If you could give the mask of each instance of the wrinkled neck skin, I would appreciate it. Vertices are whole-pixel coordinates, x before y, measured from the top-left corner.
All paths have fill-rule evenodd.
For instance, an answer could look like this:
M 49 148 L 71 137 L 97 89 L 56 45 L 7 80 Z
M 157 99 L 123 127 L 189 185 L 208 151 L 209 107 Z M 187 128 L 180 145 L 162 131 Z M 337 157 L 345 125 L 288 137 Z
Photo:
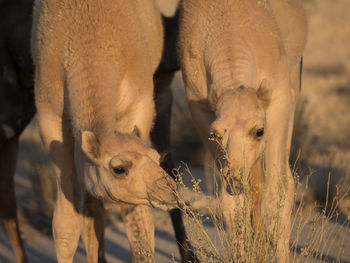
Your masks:
M 225 32 L 218 35 L 216 34 L 212 37 L 208 37 L 207 41 L 211 45 L 205 47 L 204 63 L 207 77 L 207 86 L 208 98 L 211 104 L 212 108 L 216 110 L 216 105 L 219 98 L 227 91 L 236 89 L 242 86 L 254 88 L 258 85 L 258 81 L 255 60 L 253 54 L 253 48 L 248 44 L 250 43 L 241 38 L 234 38 L 232 32 Z

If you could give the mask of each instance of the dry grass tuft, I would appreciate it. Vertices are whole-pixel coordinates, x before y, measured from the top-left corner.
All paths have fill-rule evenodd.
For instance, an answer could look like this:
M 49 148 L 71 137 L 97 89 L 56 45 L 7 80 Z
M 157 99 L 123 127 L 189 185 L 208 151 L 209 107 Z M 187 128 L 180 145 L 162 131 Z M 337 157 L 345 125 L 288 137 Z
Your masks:
M 235 224 L 242 227 L 233 229 L 231 233 L 224 222 L 220 205 L 220 198 L 217 192 L 215 196 L 207 197 L 200 188 L 201 180 L 196 181 L 186 163 L 179 167 L 173 171 L 181 188 L 181 194 L 179 194 L 179 206 L 183 211 L 189 239 L 193 246 L 194 251 L 201 262 L 247 263 L 252 262 L 275 262 L 275 252 L 271 244 L 271 238 L 267 238 L 255 233 L 251 220 L 249 209 L 252 202 L 252 196 L 246 191 L 244 206 L 237 216 Z M 349 230 L 349 221 L 343 218 L 339 210 L 339 200 L 330 198 L 321 208 L 316 204 L 310 206 L 308 201 L 303 202 L 308 189 L 297 181 L 297 190 L 303 189 L 295 206 L 292 218 L 292 232 L 290 244 L 292 258 L 292 262 L 342 262 L 342 258 L 347 242 L 345 238 Z M 186 176 L 191 177 L 192 186 L 186 186 L 182 178 Z M 243 247 L 236 242 L 238 236 L 242 238 Z M 344 232 L 340 241 L 337 234 L 340 230 Z M 330 181 L 328 179 L 327 190 L 329 198 Z M 192 196 L 188 197 L 188 192 L 192 192 Z

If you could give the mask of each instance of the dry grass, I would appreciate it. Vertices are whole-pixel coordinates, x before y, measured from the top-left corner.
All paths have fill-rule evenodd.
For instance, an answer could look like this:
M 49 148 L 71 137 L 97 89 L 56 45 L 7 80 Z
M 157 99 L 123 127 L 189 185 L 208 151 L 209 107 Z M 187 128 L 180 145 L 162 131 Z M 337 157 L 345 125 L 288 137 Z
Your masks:
M 239 227 L 230 232 L 222 217 L 219 194 L 209 197 L 204 194 L 200 187 L 201 181 L 194 178 L 187 166 L 184 162 L 181 167 L 173 170 L 178 179 L 178 184 L 183 188 L 179 197 L 179 206 L 183 211 L 189 238 L 195 252 L 201 262 L 236 262 L 240 263 L 259 262 L 275 262 L 275 251 L 271 244 L 271 238 L 263 238 L 258 234 L 254 232 L 249 209 L 252 205 L 252 197 L 246 189 L 244 206 L 238 214 L 235 223 Z M 292 254 L 292 262 L 342 262 L 343 254 L 347 244 L 345 238 L 349 230 L 349 221 L 342 219 L 339 210 L 339 203 L 337 199 L 329 200 L 329 194 L 330 180 L 327 182 L 327 200 L 323 207 L 303 201 L 308 189 L 299 182 L 297 184 L 298 193 L 302 187 L 301 194 L 296 199 L 292 220 L 292 232 L 290 245 Z M 187 186 L 183 181 L 182 177 L 191 177 L 192 186 Z M 238 235 L 242 240 L 244 249 L 236 243 Z M 336 235 L 337 231 L 346 231 L 341 235 L 342 240 Z M 331 222 L 338 222 L 338 224 L 331 224 Z M 336 248 L 337 254 L 333 253 Z
M 293 258 L 292 262 L 336 262 L 342 262 L 346 242 L 345 238 L 349 230 L 349 221 L 342 219 L 339 210 L 339 204 L 337 199 L 329 200 L 329 193 L 330 181 L 328 178 L 326 195 L 327 197 L 324 206 L 320 207 L 307 205 L 306 208 L 302 197 L 297 204 L 293 218 L 293 228 L 291 248 L 293 252 Z M 340 226 L 344 232 L 341 241 L 335 233 L 340 230 Z M 337 254 L 332 253 L 332 257 L 328 255 L 338 247 L 342 248 L 337 250 Z M 339 223 L 339 225 L 330 224 L 331 221 Z

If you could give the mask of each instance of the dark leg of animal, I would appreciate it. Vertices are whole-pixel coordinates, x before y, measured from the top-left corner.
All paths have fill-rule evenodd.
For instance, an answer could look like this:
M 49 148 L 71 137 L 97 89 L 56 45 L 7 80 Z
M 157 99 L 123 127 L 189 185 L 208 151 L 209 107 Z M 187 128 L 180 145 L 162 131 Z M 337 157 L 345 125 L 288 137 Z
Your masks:
M 155 125 L 151 134 L 151 138 L 154 145 L 158 152 L 165 155 L 161 164 L 162 167 L 174 178 L 172 171 L 174 167 L 170 150 L 170 121 L 171 117 L 172 95 L 170 88 L 170 84 L 174 76 L 174 72 L 168 73 L 159 73 L 158 71 L 154 78 L 156 111 L 157 113 L 155 121 Z M 176 240 L 178 244 L 181 256 L 182 262 L 199 262 L 191 250 L 186 234 L 183 222 L 182 213 L 180 209 L 171 209 L 170 214 L 175 233 Z
M 300 70 L 299 85 L 299 91 L 301 91 L 302 87 L 302 78 L 303 64 L 303 57 L 301 57 L 300 64 Z
M 18 137 L 16 136 L 6 141 L 5 141 L 0 150 L 0 172 L 1 170 L 0 179 L 0 212 L 1 218 L 4 224 L 9 236 L 14 252 L 17 262 L 28 262 L 24 248 L 23 243 L 20 236 L 17 217 L 16 213 L 17 209 L 15 196 L 14 181 L 14 176 L 16 164 L 18 147 Z

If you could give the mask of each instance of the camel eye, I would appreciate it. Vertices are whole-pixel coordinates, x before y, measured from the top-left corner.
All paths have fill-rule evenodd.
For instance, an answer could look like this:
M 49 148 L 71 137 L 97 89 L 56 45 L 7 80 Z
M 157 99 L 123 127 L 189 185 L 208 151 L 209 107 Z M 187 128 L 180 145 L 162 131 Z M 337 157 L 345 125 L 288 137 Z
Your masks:
M 124 165 L 118 165 L 120 166 L 111 167 L 112 172 L 115 177 L 119 179 L 126 177 L 128 174 L 129 168 Z
M 255 139 L 259 140 L 263 137 L 264 133 L 264 128 L 259 128 L 257 129 L 255 128 L 251 130 L 251 134 Z
M 116 157 L 117 158 L 113 158 L 110 162 L 109 167 L 111 173 L 114 177 L 119 179 L 123 178 L 127 176 L 132 166 L 132 164 L 131 162 L 126 160 L 122 160 Z
M 122 166 L 117 166 L 119 167 L 114 167 L 112 168 L 114 173 L 120 175 L 125 173 L 126 171 L 126 169 Z
M 256 136 L 255 134 L 256 138 L 261 138 L 264 134 L 264 128 L 261 128 L 256 130 Z

